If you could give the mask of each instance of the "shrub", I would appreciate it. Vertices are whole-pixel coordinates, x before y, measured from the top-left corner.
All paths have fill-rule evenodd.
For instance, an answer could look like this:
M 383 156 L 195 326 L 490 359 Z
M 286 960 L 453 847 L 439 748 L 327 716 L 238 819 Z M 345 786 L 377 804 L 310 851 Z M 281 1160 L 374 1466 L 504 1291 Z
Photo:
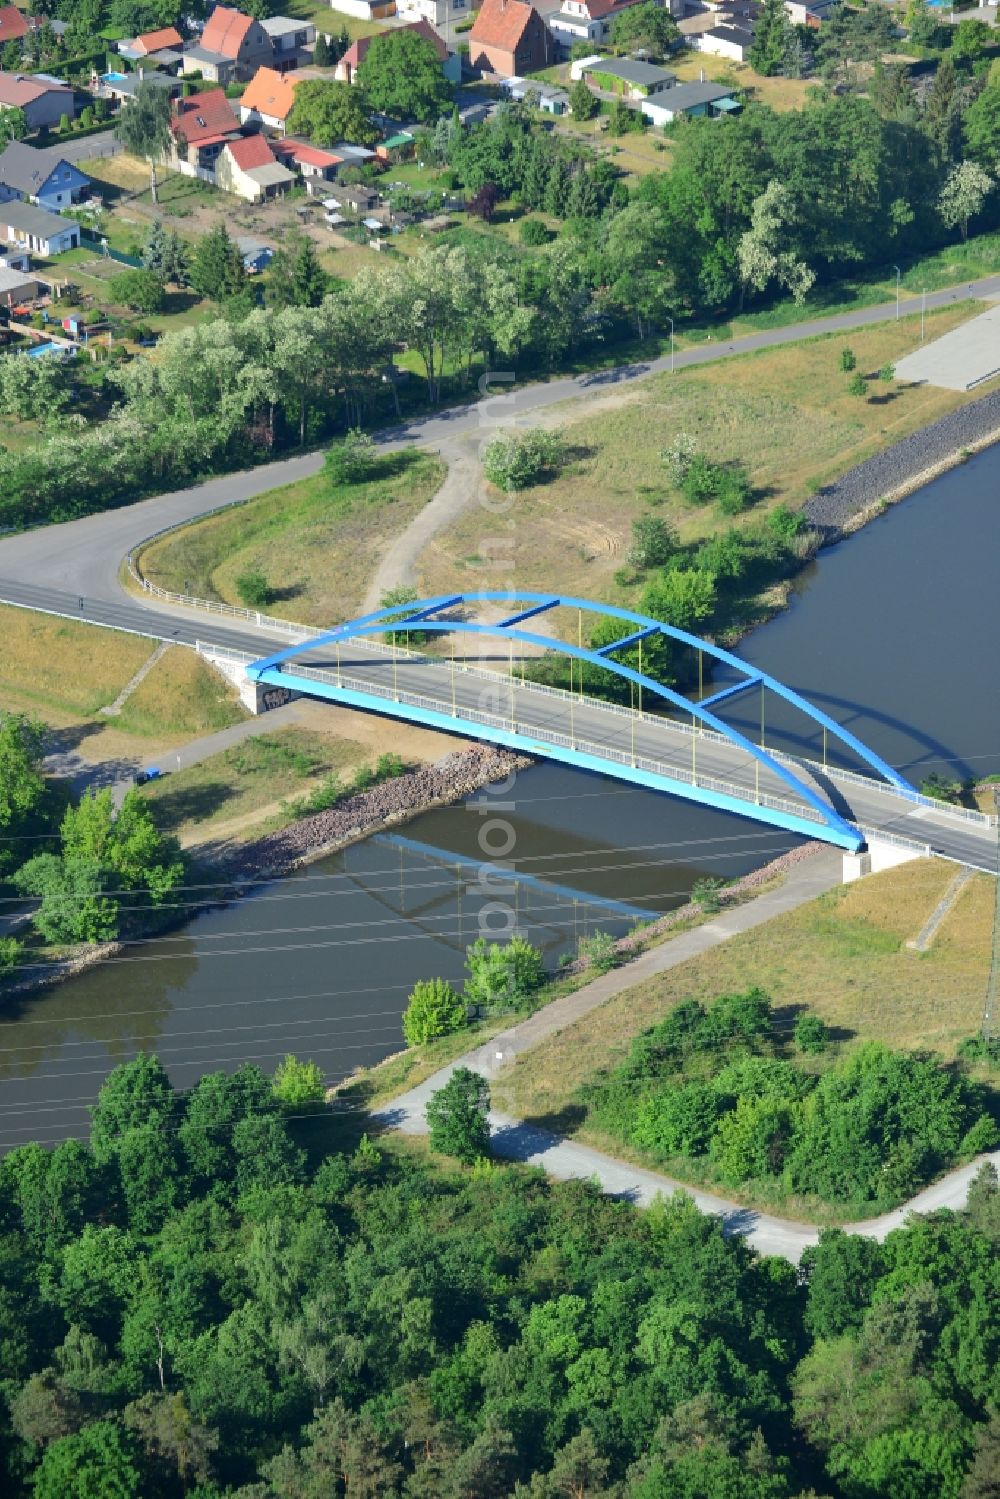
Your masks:
M 618 956 L 615 940 L 609 933 L 600 931 L 579 939 L 578 946 L 578 956 L 585 961 L 588 968 L 599 974 L 608 972 L 618 964 Z
M 531 247 L 537 247 L 548 243 L 551 238 L 551 232 L 540 220 L 533 218 L 527 218 L 521 221 L 519 228 L 519 237 L 523 245 Z
M 685 1154 L 692 1156 L 706 1154 L 723 1106 L 718 1094 L 704 1082 L 693 1082 L 685 1085 L 667 1087 L 644 1099 L 637 1109 L 631 1136 L 635 1144 L 663 1155 Z
M 418 982 L 411 993 L 402 1021 L 404 1038 L 409 1046 L 421 1045 L 434 1038 L 458 1031 L 467 1023 L 467 1009 L 464 1000 L 446 980 L 437 978 Z
M 691 893 L 691 899 L 696 904 L 706 913 L 715 913 L 721 908 L 720 892 L 723 886 L 723 881 L 713 877 L 704 877 L 695 881 Z
M 879 370 L 879 378 L 883 383 L 890 384 L 895 378 L 895 365 L 888 363 Z
M 487 477 L 496 487 L 510 492 L 528 487 L 557 473 L 564 460 L 564 445 L 560 433 L 537 428 L 523 433 L 509 433 L 494 438 L 486 447 L 483 457 L 483 466 Z
M 0 977 L 10 973 L 18 966 L 21 954 L 21 945 L 17 938 L 11 937 L 2 937 L 0 941 Z
M 854 396 L 861 398 L 867 396 L 867 383 L 864 377 L 860 372 L 856 372 L 849 383 L 847 388 L 849 393 Z
M 840 352 L 840 366 L 841 370 L 848 373 L 855 370 L 857 361 L 853 349 L 846 347 Z
M 375 459 L 375 444 L 371 435 L 358 428 L 348 430 L 342 441 L 334 445 L 327 451 L 324 461 L 324 472 L 333 485 L 359 482 L 370 473 Z
M 488 1119 L 490 1104 L 490 1092 L 486 1080 L 465 1067 L 456 1069 L 446 1084 L 432 1095 L 426 1106 L 426 1118 L 429 1129 L 431 1149 L 471 1165 L 488 1155 L 490 1135 Z
M 467 978 L 464 990 L 465 1001 L 490 1013 L 523 1007 L 543 984 L 545 976 L 541 951 L 520 937 L 512 937 L 507 943 L 490 942 L 481 937 L 466 950 Z
M 794 1030 L 795 1044 L 805 1053 L 818 1054 L 826 1050 L 829 1040 L 828 1028 L 822 1019 L 815 1014 L 805 1013 L 797 1019 Z
M 634 566 L 643 568 L 664 566 L 678 550 L 679 539 L 675 528 L 660 517 L 642 514 L 632 522 L 632 544 L 627 558 Z
M 324 1104 L 325 1097 L 324 1077 L 321 1068 L 314 1061 L 301 1061 L 292 1054 L 287 1054 L 275 1071 L 272 1086 L 275 1097 L 289 1110 L 313 1112 Z
M 963 787 L 961 782 L 949 780 L 937 772 L 933 772 L 922 780 L 920 786 L 920 791 L 923 796 L 940 801 L 955 804 L 960 801 Z
M 239 598 L 245 607 L 258 610 L 268 607 L 274 600 L 274 591 L 262 569 L 255 567 L 246 570 L 236 578 L 235 585 Z
M 679 431 L 669 447 L 661 451 L 660 458 L 666 469 L 669 482 L 675 487 L 680 487 L 698 451 L 696 439 L 690 434 Z

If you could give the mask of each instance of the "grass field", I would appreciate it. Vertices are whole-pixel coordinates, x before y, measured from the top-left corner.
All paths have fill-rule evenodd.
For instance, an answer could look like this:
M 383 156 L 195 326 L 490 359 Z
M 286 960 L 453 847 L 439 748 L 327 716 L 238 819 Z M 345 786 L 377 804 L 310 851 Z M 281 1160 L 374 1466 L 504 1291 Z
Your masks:
M 733 523 L 710 509 L 693 509 L 668 492 L 660 454 L 678 432 L 689 432 L 712 459 L 744 461 L 760 499 L 748 518 L 779 503 L 799 507 L 817 487 L 971 397 L 932 387 L 872 384 L 866 400 L 849 394 L 838 356 L 847 343 L 855 351 L 859 369 L 870 375 L 917 345 L 920 319 L 910 318 L 847 334 L 831 335 L 691 370 L 651 377 L 637 385 L 550 410 L 543 419 L 545 425 L 561 424 L 572 459 L 554 482 L 519 493 L 512 511 L 510 567 L 522 587 L 559 588 L 612 602 L 632 603 L 636 590 L 614 581 L 627 556 L 632 518 L 646 511 L 649 493 L 662 500 L 655 513 L 676 524 L 683 542 L 694 542 Z M 430 544 L 420 560 L 421 588 L 429 594 L 474 584 L 495 518 L 476 506 Z M 968 318 L 975 303 L 927 314 L 927 337 L 933 337 Z
M 837 888 L 818 900 L 730 940 L 698 958 L 618 995 L 598 1010 L 521 1056 L 493 1090 L 498 1103 L 517 1116 L 572 1129 L 583 1113 L 576 1101 L 581 1084 L 622 1060 L 633 1037 L 656 1022 L 681 998 L 709 999 L 760 985 L 789 1024 L 803 1007 L 825 1019 L 840 1046 L 874 1038 L 899 1049 L 928 1049 L 952 1059 L 959 1042 L 979 1030 L 988 974 L 994 895 L 992 879 L 978 875 L 967 885 L 926 953 L 917 953 L 904 945 L 918 933 L 954 877 L 954 866 L 929 859 Z M 609 1143 L 583 1123 L 579 1135 L 604 1146 Z M 1000 1082 L 1000 1071 L 981 1074 Z
M 346 782 L 357 767 L 374 763 L 370 750 L 362 743 L 295 726 L 254 737 L 194 766 L 169 775 L 163 781 L 150 783 L 143 793 L 153 807 L 158 825 L 179 835 L 184 843 L 221 840 L 234 841 L 259 835 L 263 828 L 282 825 L 294 815 L 280 806 L 287 799 L 303 796 L 334 772 Z
M 144 754 L 146 740 L 166 744 L 222 728 L 245 717 L 233 693 L 195 653 L 177 646 L 160 658 L 114 719 L 99 715 L 99 709 L 110 704 L 157 647 L 152 640 L 0 605 L 0 709 L 33 714 L 58 730 L 74 729 L 73 745 L 85 758 L 94 760 Z
M 366 585 L 383 551 L 435 492 L 443 477 L 443 465 L 434 456 L 415 454 L 380 456 L 372 479 L 360 485 L 333 488 L 322 474 L 266 493 L 247 503 L 188 527 L 152 545 L 142 553 L 142 570 L 151 581 L 177 591 L 239 604 L 236 580 L 246 569 L 260 567 L 276 586 L 274 609 L 305 623 L 327 624 L 350 616 L 358 608 Z

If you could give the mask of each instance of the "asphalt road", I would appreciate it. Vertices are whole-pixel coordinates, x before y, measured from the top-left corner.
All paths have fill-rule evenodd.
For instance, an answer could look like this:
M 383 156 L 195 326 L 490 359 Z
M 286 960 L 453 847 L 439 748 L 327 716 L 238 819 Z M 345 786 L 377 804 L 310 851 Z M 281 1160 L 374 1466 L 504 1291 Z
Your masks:
M 320 471 L 323 454 L 310 453 L 229 475 L 131 505 L 49 527 L 0 538 L 0 578 L 51 587 L 97 600 L 110 600 L 119 594 L 118 571 L 125 554 L 157 532 Z M 437 447 L 454 437 L 481 434 L 484 440 L 548 407 L 671 369 L 670 355 L 647 361 L 510 389 L 496 374 L 491 393 L 481 400 L 387 428 L 375 434 L 376 442 L 390 450 L 416 446 Z M 895 302 L 761 332 L 728 342 L 711 341 L 676 354 L 676 370 L 694 367 L 734 355 L 795 342 L 808 337 L 867 326 L 895 317 Z M 927 308 L 948 305 L 962 299 L 1000 297 L 999 275 L 927 295 Z M 901 304 L 902 314 L 920 312 L 920 298 L 906 298 Z
M 817 836 L 821 836 L 822 820 L 795 786 L 733 741 L 690 732 L 689 725 L 616 711 L 610 706 L 510 680 L 508 655 L 501 649 L 490 674 L 479 669 L 455 670 L 449 662 L 425 658 L 395 659 L 354 640 L 342 647 L 313 647 L 285 666 L 291 672 L 321 670 L 324 679 L 319 691 L 334 700 L 343 689 L 367 693 L 392 711 L 392 700 L 409 698 L 475 726 L 482 722 L 482 735 L 489 738 L 490 726 L 535 740 L 540 753 L 552 745 L 608 759 L 612 775 L 615 761 L 687 783 L 752 802 L 778 798 L 786 811 L 816 819 Z M 992 871 L 997 863 L 997 831 L 981 821 L 965 819 L 939 804 L 916 804 L 880 782 L 849 778 L 796 764 L 788 770 L 846 820 L 930 846 L 936 853 Z M 280 684 L 284 673 L 280 667 L 266 679 Z M 405 718 L 405 701 L 394 710 Z

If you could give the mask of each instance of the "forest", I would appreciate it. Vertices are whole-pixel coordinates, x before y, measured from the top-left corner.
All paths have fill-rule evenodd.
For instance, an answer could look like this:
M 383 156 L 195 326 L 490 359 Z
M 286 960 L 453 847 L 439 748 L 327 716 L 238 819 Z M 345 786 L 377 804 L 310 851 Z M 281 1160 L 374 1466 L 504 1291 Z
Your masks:
M 582 1182 L 554 1187 L 538 1172 L 485 1160 L 464 1170 L 406 1143 L 359 1134 L 365 1118 L 322 1105 L 309 1064 L 286 1059 L 273 1080 L 251 1066 L 205 1076 L 186 1095 L 175 1091 L 157 1059 L 143 1055 L 109 1075 L 94 1108 L 89 1142 L 20 1146 L 0 1163 L 3 1492 L 35 1499 L 331 1499 L 402 1495 L 412 1499 L 840 1499 L 983 1499 L 996 1493 L 1000 1431 L 1000 1192 L 994 1170 L 983 1167 L 964 1211 L 912 1219 L 882 1244 L 826 1230 L 800 1266 L 758 1256 L 680 1193 L 642 1213 Z

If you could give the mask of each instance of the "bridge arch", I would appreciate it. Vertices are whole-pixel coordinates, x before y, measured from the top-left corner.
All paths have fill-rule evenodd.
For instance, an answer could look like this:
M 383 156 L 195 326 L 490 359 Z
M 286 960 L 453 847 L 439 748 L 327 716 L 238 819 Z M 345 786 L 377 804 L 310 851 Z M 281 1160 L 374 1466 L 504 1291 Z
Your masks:
M 397 635 L 411 631 L 479 637 L 490 636 L 542 648 L 607 671 L 654 696 L 739 748 L 787 786 L 825 825 L 830 840 L 849 847 L 862 846 L 862 836 L 795 770 L 794 763 L 756 744 L 711 711 L 713 706 L 757 685 L 795 707 L 861 759 L 876 774 L 905 795 L 918 795 L 904 778 L 848 730 L 783 683 L 711 642 L 634 611 L 572 596 L 518 590 L 464 592 L 423 599 L 410 604 L 386 606 L 253 663 L 247 672 L 258 679 L 269 673 L 280 673 L 288 663 L 324 645 L 340 646 L 363 637 Z M 614 658 L 616 653 L 659 635 L 702 653 L 737 673 L 737 682 L 695 702 L 661 681 Z M 529 621 L 562 606 L 590 616 L 617 619 L 630 627 L 621 637 L 600 648 L 578 645 L 522 627 Z M 497 622 L 480 622 L 456 616 L 453 611 L 483 604 L 517 606 Z

